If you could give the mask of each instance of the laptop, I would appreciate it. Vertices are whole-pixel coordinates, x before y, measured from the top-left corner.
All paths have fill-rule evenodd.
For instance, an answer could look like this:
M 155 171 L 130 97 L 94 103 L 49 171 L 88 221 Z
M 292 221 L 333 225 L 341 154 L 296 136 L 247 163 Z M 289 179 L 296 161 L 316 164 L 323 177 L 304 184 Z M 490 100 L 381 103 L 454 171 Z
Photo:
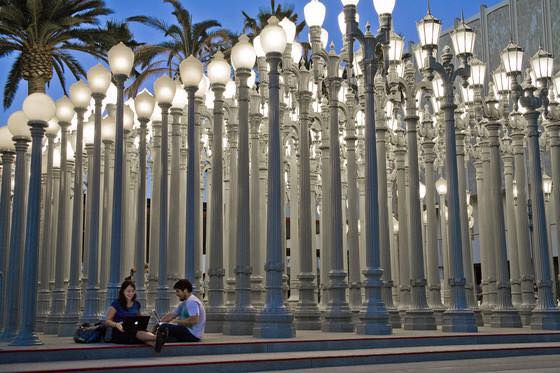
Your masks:
M 125 317 L 123 323 L 124 332 L 134 334 L 138 331 L 146 331 L 151 316 L 131 316 L 129 317 Z

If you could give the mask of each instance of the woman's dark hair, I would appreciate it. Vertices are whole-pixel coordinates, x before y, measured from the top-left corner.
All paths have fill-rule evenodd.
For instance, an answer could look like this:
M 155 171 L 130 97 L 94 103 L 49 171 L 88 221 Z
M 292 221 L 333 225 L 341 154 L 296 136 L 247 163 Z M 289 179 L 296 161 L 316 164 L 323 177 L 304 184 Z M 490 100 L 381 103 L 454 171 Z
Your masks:
M 190 293 L 192 293 L 193 289 L 193 287 L 190 281 L 186 279 L 181 279 L 175 283 L 173 288 L 176 289 L 183 291 L 185 291 L 185 289 Z
M 118 296 L 118 300 L 121 306 L 126 309 L 127 307 L 127 301 L 124 293 L 127 287 L 131 286 L 135 291 L 136 289 L 134 282 L 127 278 L 121 284 Z M 133 304 L 136 300 L 136 293 L 135 293 L 132 299 Z

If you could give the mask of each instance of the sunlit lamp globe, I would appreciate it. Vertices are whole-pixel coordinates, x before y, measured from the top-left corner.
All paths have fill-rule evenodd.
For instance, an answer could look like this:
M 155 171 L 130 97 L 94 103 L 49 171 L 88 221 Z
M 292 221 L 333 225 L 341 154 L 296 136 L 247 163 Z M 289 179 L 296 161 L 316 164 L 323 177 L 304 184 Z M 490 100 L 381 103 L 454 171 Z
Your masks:
M 154 83 L 154 91 L 157 102 L 161 105 L 170 105 L 172 102 L 175 95 L 176 87 L 176 82 L 167 75 L 161 75 Z
M 53 152 L 53 164 L 52 164 L 54 168 L 60 168 L 61 163 L 61 159 L 60 144 L 58 144 L 54 147 Z
M 447 193 L 447 184 L 446 180 L 440 177 L 435 183 L 436 189 L 439 195 L 443 195 Z
M 91 97 L 91 91 L 87 84 L 86 84 L 81 80 L 78 81 L 70 86 L 70 98 L 75 108 L 82 109 L 87 109 L 90 103 Z
M 136 113 L 139 119 L 149 120 L 153 112 L 155 105 L 155 99 L 151 93 L 147 89 L 143 89 L 136 97 L 134 101 L 134 105 Z
M 442 22 L 436 18 L 428 12 L 428 13 L 422 20 L 417 23 L 417 29 L 420 41 L 421 47 L 426 47 L 437 48 L 437 46 L 442 25 Z
M 304 6 L 304 13 L 305 21 L 308 27 L 318 26 L 321 27 L 324 22 L 326 13 L 326 9 L 325 5 L 318 0 L 312 0 Z
M 294 42 L 296 34 L 296 27 L 295 23 L 290 20 L 289 18 L 285 17 L 279 22 L 279 25 L 283 28 L 286 35 L 286 39 L 288 44 L 290 44 Z
M 476 37 L 476 35 L 473 29 L 467 25 L 462 20 L 457 27 L 451 32 L 451 37 L 453 45 L 454 50 L 457 56 L 470 56 L 473 54 Z
M 84 124 L 83 129 L 83 138 L 84 144 L 88 145 L 92 145 L 94 142 L 94 132 L 95 134 L 94 122 L 90 121 L 89 121 Z
M 552 77 L 554 60 L 552 54 L 540 48 L 530 60 L 532 70 L 535 74 L 537 80 L 544 79 L 548 79 Z
M 110 142 L 114 141 L 115 135 L 115 131 L 116 127 L 115 118 L 112 116 L 106 116 L 106 117 L 102 119 L 101 134 L 102 141 L 106 142 Z
M 209 80 L 207 76 L 203 74 L 201 79 L 198 85 L 198 88 L 194 95 L 197 97 L 203 97 L 207 94 L 210 84 Z
M 235 82 L 236 81 L 231 80 L 226 83 L 224 94 L 224 98 L 229 99 L 231 99 L 235 97 L 237 89 Z
M 111 83 L 111 72 L 99 63 L 88 70 L 87 75 L 88 83 L 92 93 L 97 94 L 101 94 L 105 95 Z
M 13 136 L 8 127 L 4 126 L 5 127 L 0 127 L 0 152 L 14 152 L 15 148 L 13 140 Z
M 116 105 L 118 91 L 116 86 L 111 82 L 107 91 L 106 92 L 106 96 L 104 100 L 103 101 L 103 106 L 110 105 Z
M 59 121 L 67 123 L 71 122 L 74 115 L 74 106 L 71 100 L 67 96 L 63 96 L 56 101 L 56 116 Z
M 224 58 L 222 51 L 218 51 L 214 56 L 208 65 L 207 70 L 209 80 L 211 84 L 221 84 L 225 85 L 230 80 L 231 70 L 230 66 Z
M 109 63 L 111 70 L 114 75 L 122 75 L 129 76 L 133 66 L 134 62 L 134 53 L 131 48 L 127 47 L 124 43 L 121 42 L 111 48 L 108 52 L 108 57 Z
M 239 37 L 239 41 L 233 47 L 231 53 L 231 61 L 234 69 L 242 68 L 243 69 L 251 69 L 254 67 L 256 60 L 256 54 L 255 49 L 250 42 L 248 37 L 244 34 Z M 295 36 L 295 29 L 294 34 Z
M 285 33 L 283 29 L 279 24 L 278 19 L 273 16 L 268 19 L 268 23 L 261 32 L 261 42 L 263 49 L 266 54 L 273 53 L 283 53 L 287 43 L 287 38 Z
M 298 64 L 300 61 L 303 55 L 303 49 L 302 45 L 299 42 L 295 41 L 297 42 L 293 42 L 292 46 L 291 55 L 292 60 L 294 64 Z
M 185 87 L 197 87 L 203 75 L 203 66 L 201 62 L 197 58 L 190 54 L 187 58 L 182 61 L 179 68 L 180 72 L 181 79 Z
M 399 35 L 391 31 L 390 35 L 389 48 L 389 61 L 396 62 L 401 60 L 402 58 L 404 47 L 404 42 L 403 38 Z
M 476 86 L 480 86 L 484 84 L 486 73 L 486 65 L 481 61 L 475 57 L 470 60 L 472 84 Z
M 393 11 L 395 6 L 396 0 L 373 0 L 373 4 L 376 11 L 378 15 L 387 14 L 392 14 Z
M 518 74 L 522 72 L 523 60 L 523 49 L 517 44 L 511 41 L 506 48 L 501 52 L 501 59 L 507 74 L 511 74 L 516 73 Z
M 345 6 L 349 5 L 356 6 L 359 2 L 359 0 L 341 0 L 342 5 Z
M 324 49 L 326 49 L 328 44 L 329 36 L 329 34 L 327 30 L 323 28 L 321 30 L 321 42 Z
M 338 16 L 338 23 L 340 31 L 342 35 L 345 35 L 347 29 L 345 15 L 344 11 L 342 11 Z M 355 20 L 358 24 L 360 20 L 360 17 L 358 13 L 356 13 L 355 16 Z
M 247 84 L 249 88 L 253 88 L 255 86 L 256 82 L 256 74 L 254 70 L 251 70 L 251 74 L 248 79 Z
M 31 121 L 35 120 L 47 122 L 55 116 L 56 110 L 56 106 L 53 100 L 46 94 L 37 92 L 27 96 L 23 103 L 22 107 L 25 114 Z
M 127 105 L 124 106 L 123 126 L 124 130 L 128 131 L 132 130 L 134 123 L 134 113 L 132 109 Z
M 265 53 L 262 47 L 260 34 L 259 36 L 256 36 L 253 40 L 253 46 L 255 49 L 255 50 L 257 57 L 265 57 Z
M 174 108 L 183 110 L 182 109 L 187 105 L 188 101 L 188 95 L 184 88 L 183 87 L 179 82 L 180 81 L 176 81 L 176 86 L 175 95 L 172 101 L 171 107 Z
M 48 121 L 48 124 L 45 130 L 47 135 L 54 136 L 56 136 L 58 133 L 60 129 L 60 127 L 56 118 L 57 117 L 50 118 L 52 119 Z
M 7 126 L 13 137 L 19 137 L 28 139 L 32 138 L 28 124 L 29 119 L 28 118 L 23 111 L 17 111 L 12 113 L 8 119 Z

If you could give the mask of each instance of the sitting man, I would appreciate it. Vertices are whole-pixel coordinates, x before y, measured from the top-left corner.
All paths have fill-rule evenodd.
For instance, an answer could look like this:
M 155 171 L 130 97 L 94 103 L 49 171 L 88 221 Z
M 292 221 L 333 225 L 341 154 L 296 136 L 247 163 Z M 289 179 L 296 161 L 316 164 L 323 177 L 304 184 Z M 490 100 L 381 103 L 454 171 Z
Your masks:
M 155 350 L 160 350 L 165 342 L 197 342 L 201 340 L 205 325 L 206 318 L 204 308 L 201 301 L 196 296 L 192 294 L 193 287 L 190 281 L 186 279 L 181 279 L 175 283 L 174 288 L 177 297 L 181 301 L 175 309 L 162 317 L 157 333 Z

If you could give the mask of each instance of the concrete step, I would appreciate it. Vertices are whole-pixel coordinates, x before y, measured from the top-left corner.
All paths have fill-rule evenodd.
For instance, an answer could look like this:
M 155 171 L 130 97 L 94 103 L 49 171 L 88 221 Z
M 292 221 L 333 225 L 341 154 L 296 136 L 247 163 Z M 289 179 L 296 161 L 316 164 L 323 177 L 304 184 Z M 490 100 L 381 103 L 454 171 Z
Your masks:
M 162 353 L 157 356 L 152 348 L 144 345 L 118 345 L 101 343 L 81 345 L 75 343 L 69 338 L 59 338 L 51 336 L 41 336 L 46 345 L 25 348 L 0 345 L 0 365 L 5 364 L 96 360 L 163 357 L 215 356 L 233 354 L 260 354 L 264 353 L 360 350 L 412 347 L 430 347 L 464 345 L 478 345 L 556 342 L 560 342 L 560 332 L 536 332 L 526 329 L 494 330 L 476 333 L 443 333 L 436 331 L 413 332 L 409 331 L 397 331 L 391 336 L 358 336 L 352 333 L 324 333 L 317 331 L 298 331 L 298 337 L 293 339 L 257 339 L 250 337 L 234 337 L 217 334 L 207 334 L 203 342 L 189 343 L 166 344 Z
M 79 371 L 102 372 L 182 372 L 240 372 L 314 368 L 323 367 L 337 367 L 355 365 L 384 364 L 427 361 L 491 358 L 521 356 L 551 355 L 560 353 L 560 342 L 546 342 L 542 343 L 470 344 L 465 345 L 400 347 L 318 351 L 274 352 L 238 354 L 187 356 L 154 356 L 150 357 L 89 360 L 20 363 L 0 365 L 0 372 L 60 372 Z

